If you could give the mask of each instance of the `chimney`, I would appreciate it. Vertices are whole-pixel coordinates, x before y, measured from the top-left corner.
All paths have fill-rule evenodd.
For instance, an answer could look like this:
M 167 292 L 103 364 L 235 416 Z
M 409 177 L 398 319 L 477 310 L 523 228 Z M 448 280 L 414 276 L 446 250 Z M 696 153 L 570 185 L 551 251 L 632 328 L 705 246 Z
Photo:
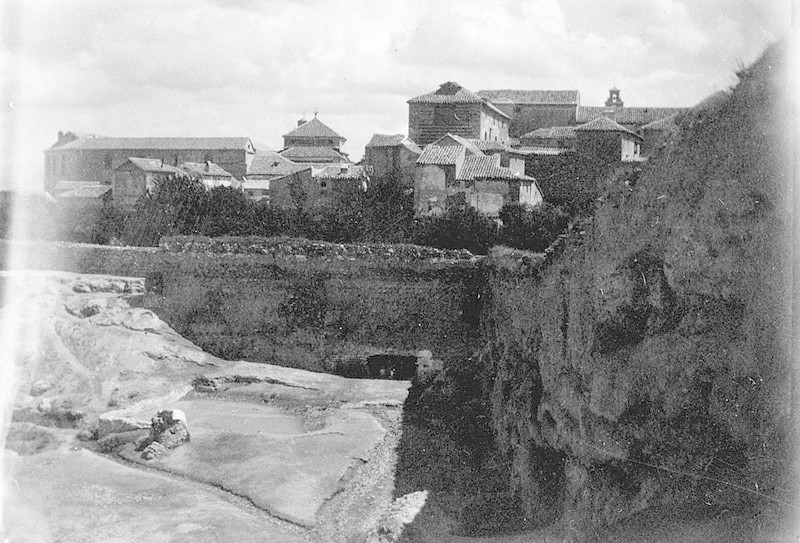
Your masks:
M 206 172 L 209 172 L 210 170 L 211 163 L 210 161 L 206 161 Z

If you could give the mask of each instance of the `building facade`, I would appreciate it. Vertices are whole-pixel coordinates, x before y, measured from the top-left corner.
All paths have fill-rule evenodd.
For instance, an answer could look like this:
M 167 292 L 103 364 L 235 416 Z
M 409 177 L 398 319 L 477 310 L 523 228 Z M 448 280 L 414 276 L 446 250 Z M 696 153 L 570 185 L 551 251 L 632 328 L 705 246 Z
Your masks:
M 156 159 L 168 165 L 177 167 L 182 162 L 216 163 L 238 180 L 243 178 L 255 154 L 255 148 L 248 137 L 215 138 L 126 138 L 77 135 L 71 132 L 59 132 L 58 142 L 45 151 L 45 189 L 50 191 L 58 181 L 84 181 L 111 184 L 115 169 L 132 157 Z
M 423 150 L 410 139 L 402 134 L 392 135 L 374 134 L 370 141 L 365 147 L 364 164 L 370 169 L 372 178 L 387 178 L 392 175 L 397 176 L 397 180 L 404 186 L 411 188 L 414 183 L 414 175 L 416 162 Z
M 577 110 L 580 105 L 580 96 L 578 90 L 481 90 L 477 94 L 487 100 L 510 117 L 509 130 L 509 136 L 516 139 L 527 133 L 540 128 L 575 125 Z
M 414 191 L 415 216 L 421 217 L 441 214 L 451 207 L 469 206 L 486 215 L 494 218 L 498 217 L 501 208 L 507 203 L 521 203 L 533 206 L 542 201 L 542 196 L 535 179 L 501 165 L 502 153 L 486 154 L 476 145 L 468 141 L 463 145 L 459 143 L 460 137 L 449 134 L 440 140 L 427 146 L 418 160 Z
M 445 82 L 436 91 L 409 99 L 409 138 L 417 144 L 424 147 L 449 133 L 467 138 L 507 143 L 509 135 L 509 116 L 486 100 L 455 82 Z

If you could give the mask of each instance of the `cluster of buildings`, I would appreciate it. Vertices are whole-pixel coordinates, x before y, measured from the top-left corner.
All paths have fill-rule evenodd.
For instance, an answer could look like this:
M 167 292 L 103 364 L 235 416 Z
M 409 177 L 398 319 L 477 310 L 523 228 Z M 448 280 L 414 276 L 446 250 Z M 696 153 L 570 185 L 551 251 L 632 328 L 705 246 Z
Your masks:
M 503 205 L 513 202 L 534 205 L 544 200 L 537 174 L 580 155 L 591 155 L 606 161 L 633 162 L 644 161 L 651 151 L 678 129 L 676 123 L 686 108 L 625 107 L 618 89 L 612 87 L 604 107 L 581 106 L 578 90 L 486 90 L 475 93 L 454 82 L 445 82 L 432 92 L 409 99 L 408 134 L 375 134 L 367 145 L 362 162 L 354 164 L 342 147 L 347 139 L 319 120 L 316 113 L 311 120 L 302 119 L 285 136 L 282 151 L 259 150 L 248 137 L 130 138 L 59 132 L 57 142 L 45 152 L 45 187 L 57 200 L 86 203 L 101 202 L 128 209 L 160 180 L 182 175 L 198 179 L 209 189 L 222 185 L 240 190 L 248 197 L 267 205 L 286 208 L 295 206 L 299 186 L 308 202 L 331 203 L 330 196 L 343 187 L 366 187 L 370 179 L 389 176 L 413 194 L 416 216 L 437 215 L 454 206 L 469 206 L 495 218 Z

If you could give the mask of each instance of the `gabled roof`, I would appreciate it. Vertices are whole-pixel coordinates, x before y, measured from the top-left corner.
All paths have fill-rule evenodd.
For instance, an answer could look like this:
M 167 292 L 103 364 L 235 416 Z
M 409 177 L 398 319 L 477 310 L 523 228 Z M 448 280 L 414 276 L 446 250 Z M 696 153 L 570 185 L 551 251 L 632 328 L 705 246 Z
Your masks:
M 278 177 L 293 174 L 310 166 L 295 163 L 274 151 L 262 152 L 258 151 L 248 168 L 246 176 L 253 176 L 257 175 L 262 176 L 268 175 Z
M 124 137 L 89 137 L 85 138 L 79 138 L 56 148 L 58 151 L 71 149 L 86 150 L 190 150 L 254 150 L 252 143 L 248 137 L 191 137 L 183 138 L 161 137 L 136 137 L 132 138 Z
M 505 89 L 503 90 L 480 90 L 477 94 L 491 102 L 502 103 L 549 105 L 579 105 L 579 92 L 576 90 L 517 90 Z
M 448 146 L 444 146 L 429 144 L 423 151 L 416 163 L 424 165 L 453 165 L 457 163 L 458 159 L 464 156 L 465 152 L 465 147 L 456 145 Z
M 345 140 L 347 139 L 340 135 L 323 123 L 315 116 L 312 120 L 302 124 L 283 136 L 284 138 L 288 137 L 295 138 L 331 138 Z
M 481 149 L 472 140 L 450 133 L 449 132 L 428 146 L 460 146 L 466 149 L 471 154 L 483 154 Z
M 520 174 L 508 168 L 500 166 L 500 159 L 499 155 L 487 156 L 472 155 L 465 158 L 462 166 L 457 174 L 457 179 L 462 180 L 487 179 L 504 180 L 518 180 L 533 181 L 533 178 Z
M 688 108 L 673 108 L 657 107 L 653 108 L 643 107 L 612 107 L 582 106 L 577 110 L 576 121 L 579 124 L 583 124 L 602 116 L 606 116 L 621 124 L 636 125 L 643 125 L 658 120 L 676 113 L 688 112 Z
M 184 174 L 184 171 L 176 167 L 166 164 L 160 159 L 132 157 L 115 168 L 116 169 L 120 169 L 127 164 L 131 163 L 139 169 L 143 171 L 154 173 L 161 173 Z
M 606 117 L 602 116 L 589 122 L 576 127 L 575 130 L 582 132 L 613 132 L 626 133 L 640 139 L 641 137 L 614 121 Z
M 452 104 L 461 103 L 477 103 L 485 106 L 497 114 L 507 119 L 511 119 L 508 115 L 493 105 L 487 100 L 463 87 L 459 84 L 451 81 L 441 84 L 439 88 L 435 91 L 415 97 L 407 101 L 408 104 L 417 103 Z
M 530 138 L 553 139 L 572 139 L 576 138 L 575 127 L 571 126 L 554 126 L 556 127 L 540 128 L 521 136 L 521 138 L 532 139 Z
M 370 148 L 381 147 L 390 147 L 403 146 L 415 153 L 421 154 L 422 150 L 420 147 L 406 136 L 402 134 L 390 135 L 378 134 L 374 134 L 366 146 Z
M 674 130 L 678 128 L 676 121 L 677 113 L 666 117 L 652 122 L 642 126 L 639 129 L 643 131 L 648 130 L 661 131 L 670 130 Z
M 203 176 L 226 177 L 232 177 L 234 176 L 218 165 L 212 162 L 199 163 L 195 162 L 184 162 L 179 165 L 179 168 L 192 175 L 203 177 Z
M 316 162 L 314 161 L 325 162 L 350 162 L 346 156 L 332 148 L 326 147 L 302 146 L 297 146 L 285 149 L 279 152 L 282 157 L 295 161 Z

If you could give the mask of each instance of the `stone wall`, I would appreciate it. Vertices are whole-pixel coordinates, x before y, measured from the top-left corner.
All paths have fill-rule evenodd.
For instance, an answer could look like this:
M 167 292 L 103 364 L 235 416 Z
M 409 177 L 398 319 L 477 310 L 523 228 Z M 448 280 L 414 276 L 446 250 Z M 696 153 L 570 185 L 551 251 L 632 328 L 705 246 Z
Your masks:
M 345 245 L 286 238 L 200 238 L 178 237 L 164 239 L 160 248 L 121 248 L 64 243 L 0 244 L 0 262 L 9 268 L 8 249 L 25 249 L 27 257 L 24 268 L 147 277 L 147 292 L 142 303 L 157 313 L 177 331 L 211 353 L 227 358 L 266 362 L 321 371 L 332 370 L 337 360 L 383 353 L 410 354 L 426 348 L 438 359 L 466 358 L 477 346 L 480 301 L 478 260 L 466 251 L 447 251 L 410 245 L 353 244 Z

